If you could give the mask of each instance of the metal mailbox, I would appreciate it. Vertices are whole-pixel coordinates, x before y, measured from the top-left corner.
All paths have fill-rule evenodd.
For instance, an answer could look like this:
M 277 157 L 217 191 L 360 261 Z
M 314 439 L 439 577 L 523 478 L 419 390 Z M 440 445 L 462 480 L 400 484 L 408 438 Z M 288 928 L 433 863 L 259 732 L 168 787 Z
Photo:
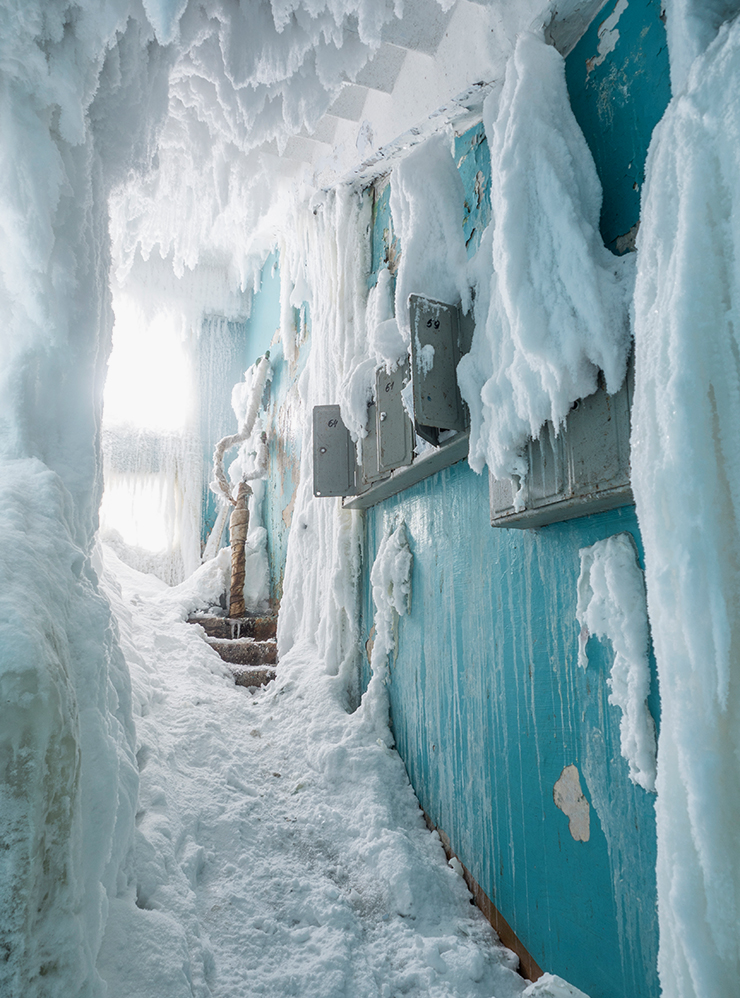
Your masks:
M 530 440 L 527 447 L 528 470 L 523 509 L 514 509 L 514 497 L 519 486 L 518 480 L 489 478 L 490 513 L 492 526 L 529 528 L 615 508 L 634 502 L 630 482 L 630 412 L 634 381 L 634 369 L 631 361 L 625 383 L 617 393 L 609 396 L 603 386 L 591 395 L 575 403 L 558 435 L 550 422 L 546 424 L 537 440 Z
M 339 405 L 320 405 L 313 408 L 313 443 L 314 495 L 323 497 L 357 495 L 356 481 L 357 477 L 356 450 L 348 429 L 342 421 Z
M 414 412 L 417 433 L 434 444 L 439 444 L 439 430 L 464 430 L 467 424 L 466 413 L 457 384 L 456 370 L 460 355 L 460 308 L 418 295 L 409 295 Z
M 411 465 L 413 458 L 413 427 L 402 401 L 401 392 L 410 379 L 409 363 L 407 361 L 390 374 L 382 366 L 376 370 L 376 410 L 377 460 L 379 473 L 384 474 L 402 466 Z
M 367 435 L 361 440 L 362 466 L 362 480 L 363 486 L 368 486 L 379 480 L 383 476 L 378 467 L 378 434 L 376 408 L 376 404 L 374 400 L 368 404 L 367 423 Z

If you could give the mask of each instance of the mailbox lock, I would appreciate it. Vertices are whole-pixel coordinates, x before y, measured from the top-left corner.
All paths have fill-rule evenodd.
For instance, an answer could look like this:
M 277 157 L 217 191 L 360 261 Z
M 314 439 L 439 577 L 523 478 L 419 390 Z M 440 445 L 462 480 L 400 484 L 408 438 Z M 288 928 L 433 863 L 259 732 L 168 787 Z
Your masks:
M 380 415 L 380 420 L 381 422 L 386 420 L 387 416 L 387 413 L 385 412 L 381 412 Z
M 319 448 L 319 450 L 321 454 L 325 454 L 327 452 L 327 448 L 323 446 Z

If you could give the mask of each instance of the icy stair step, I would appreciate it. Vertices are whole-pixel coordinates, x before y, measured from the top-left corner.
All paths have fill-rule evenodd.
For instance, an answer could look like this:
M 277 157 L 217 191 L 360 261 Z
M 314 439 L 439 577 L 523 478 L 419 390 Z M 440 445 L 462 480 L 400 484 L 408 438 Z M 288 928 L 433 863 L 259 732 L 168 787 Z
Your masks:
M 225 662 L 241 665 L 275 665 L 277 661 L 277 646 L 274 639 L 267 641 L 258 641 L 251 638 L 225 639 L 206 637 L 208 644 L 216 650 Z
M 205 640 L 228 665 L 236 685 L 252 688 L 266 685 L 276 676 L 277 646 L 275 638 L 277 622 L 276 616 L 229 618 L 211 616 L 192 616 L 188 622 L 200 625 L 205 632 Z
M 223 639 L 253 638 L 258 641 L 266 641 L 276 637 L 277 621 L 277 616 L 250 616 L 242 618 L 233 618 L 202 615 L 195 615 L 189 618 L 188 622 L 200 625 L 209 637 Z
M 235 685 L 250 688 L 258 687 L 267 685 L 270 681 L 276 677 L 276 668 L 268 666 L 242 666 L 235 664 L 230 664 L 230 670 L 234 679 Z

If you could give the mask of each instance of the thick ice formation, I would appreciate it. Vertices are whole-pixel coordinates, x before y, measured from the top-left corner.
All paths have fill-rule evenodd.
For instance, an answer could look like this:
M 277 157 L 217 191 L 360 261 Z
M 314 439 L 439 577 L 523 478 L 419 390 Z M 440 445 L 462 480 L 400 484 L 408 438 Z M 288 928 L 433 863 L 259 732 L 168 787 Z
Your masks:
M 651 681 L 648 654 L 649 633 L 644 578 L 638 562 L 634 542 L 629 534 L 623 533 L 608 538 L 580 551 L 581 569 L 578 582 L 577 620 L 581 627 L 579 663 L 585 669 L 588 663 L 586 648 L 589 636 L 610 639 L 614 652 L 614 659 L 608 684 L 611 690 L 609 702 L 619 707 L 623 713 L 620 723 L 621 754 L 628 761 L 630 780 L 649 791 L 654 791 L 656 770 L 656 741 L 655 724 L 647 704 Z
M 34 458 L 0 463 L 0 744 L 0 817 L 3 847 L 0 868 L 0 945 L 5 956 L 0 963 L 0 994 L 28 998 L 63 998 L 104 993 L 95 965 L 105 923 L 108 896 L 115 896 L 126 884 L 124 866 L 132 847 L 138 785 L 129 675 L 117 642 L 117 628 L 86 553 L 75 541 L 75 506 L 58 475 Z
M 373 644 L 370 663 L 372 672 L 372 677 L 359 709 L 358 713 L 373 725 L 379 738 L 392 747 L 393 741 L 389 726 L 389 702 L 386 684 L 389 677 L 389 657 L 396 652 L 396 640 L 394 630 L 394 619 L 411 612 L 411 575 L 413 563 L 413 556 L 409 547 L 405 524 L 401 522 L 384 536 L 372 567 L 370 577 L 375 607 Z
M 507 66 L 503 91 L 487 98 L 484 117 L 492 164 L 492 218 L 470 271 L 476 288 L 473 348 L 459 364 L 459 382 L 471 414 L 470 465 L 479 472 L 486 463 L 497 478 L 526 472 L 519 453 L 529 436 L 536 437 L 547 419 L 560 426 L 574 401 L 595 391 L 598 369 L 604 370 L 609 391 L 616 391 L 624 378 L 629 342 L 625 287 L 631 263 L 613 257 L 603 246 L 598 227 L 602 194 L 591 153 L 570 109 L 562 57 L 538 35 L 523 33 Z
M 686 85 L 690 69 L 695 59 L 703 53 L 716 36 L 721 25 L 740 11 L 740 3 L 736 0 L 669 0 L 666 4 L 666 24 L 669 46 L 671 85 L 673 94 L 678 95 Z
M 348 684 L 355 682 L 359 646 L 359 575 L 361 564 L 362 524 L 359 513 L 342 509 L 340 500 L 314 499 L 311 437 L 313 405 L 336 402 L 337 386 L 343 386 L 368 356 L 364 334 L 370 252 L 369 240 L 371 200 L 344 187 L 328 193 L 312 212 L 297 214 L 294 227 L 301 254 L 295 253 L 290 279 L 294 285 L 300 280 L 310 292 L 308 305 L 312 319 L 311 341 L 322 344 L 321 349 L 312 350 L 298 384 L 303 414 L 300 476 L 290 534 L 278 634 L 281 655 L 301 646 L 308 657 L 318 657 L 330 674 L 343 673 Z M 348 703 L 357 691 L 348 689 Z
M 675 98 L 655 132 L 648 160 L 638 247 L 639 265 L 635 294 L 636 377 L 632 441 L 633 484 L 644 545 L 649 613 L 660 681 L 661 713 L 657 799 L 660 941 L 659 970 L 664 993 L 674 998 L 703 998 L 735 994 L 740 976 L 740 875 L 737 816 L 740 811 L 740 678 L 737 667 L 740 636 L 740 482 L 737 428 L 740 423 L 740 275 L 738 268 L 740 105 L 730 97 L 740 88 L 740 22 L 726 27 L 691 67 L 685 89 Z
M 265 473 L 265 461 L 264 448 L 259 447 L 260 441 L 253 438 L 265 385 L 272 375 L 269 356 L 262 356 L 245 375 L 245 381 L 236 385 L 232 391 L 232 404 L 240 426 L 237 433 L 223 438 L 218 442 L 214 451 L 213 462 L 214 481 L 212 485 L 213 491 L 222 496 L 230 503 L 234 503 L 234 486 L 240 481 L 263 477 Z M 224 468 L 225 452 L 238 445 L 240 449 L 237 458 L 237 468 L 233 469 L 232 482 L 227 477 Z
M 215 257 L 230 271 L 233 282 L 249 285 L 255 266 L 272 247 L 276 231 L 269 218 L 276 205 L 275 190 L 280 181 L 300 181 L 300 164 L 277 158 L 288 138 L 302 130 L 311 132 L 339 92 L 345 79 L 354 77 L 378 47 L 383 26 L 396 17 L 395 0 L 350 0 L 318 5 L 300 0 L 264 0 L 244 5 L 214 4 L 208 10 L 196 3 L 174 5 L 157 40 L 175 50 L 176 60 L 170 80 L 166 125 L 159 139 L 156 162 L 145 177 L 135 176 L 117 191 L 113 209 L 115 246 L 119 277 L 123 280 L 139 249 L 146 259 L 153 251 L 172 257 L 177 274 Z M 269 231 L 266 244 L 261 233 L 263 221 Z
M 410 341 L 408 298 L 412 292 L 450 303 L 461 302 L 466 313 L 470 306 L 470 290 L 467 277 L 467 260 L 464 236 L 460 220 L 463 213 L 464 192 L 461 179 L 453 158 L 451 137 L 442 132 L 434 136 L 408 154 L 392 174 L 390 205 L 395 233 L 400 241 L 401 255 L 396 284 L 396 320 L 408 348 Z
M 89 558 L 102 490 L 99 443 L 101 395 L 112 322 L 108 284 L 110 253 L 107 223 L 107 193 L 129 168 L 140 164 L 158 116 L 137 113 L 143 99 L 155 106 L 166 91 L 167 59 L 154 43 L 148 22 L 128 5 L 5 4 L 0 11 L 0 113 L 3 136 L 0 173 L 0 487 L 2 491 L 2 682 L 8 687 L 0 705 L 0 729 L 4 734 L 2 837 L 5 843 L 2 923 L 8 957 L 0 970 L 0 991 L 7 995 L 41 996 L 100 995 L 104 989 L 94 967 L 106 917 L 107 897 L 121 889 L 122 864 L 132 840 L 137 781 L 128 676 L 117 646 L 108 604 L 100 596 Z
M 4 140 L 0 192 L 0 319 L 3 331 L 0 382 L 0 451 L 9 457 L 37 456 L 59 473 L 74 499 L 75 539 L 86 546 L 96 526 L 101 489 L 98 443 L 101 392 L 110 340 L 109 245 L 106 200 L 111 187 L 132 166 L 139 165 L 158 118 L 130 112 L 144 101 L 155 105 L 165 92 L 167 61 L 155 44 L 146 54 L 152 30 L 123 4 L 119 7 L 92 5 L 75 8 L 74 17 L 64 5 L 5 5 L 0 15 L 0 61 L 4 81 L 0 103 Z

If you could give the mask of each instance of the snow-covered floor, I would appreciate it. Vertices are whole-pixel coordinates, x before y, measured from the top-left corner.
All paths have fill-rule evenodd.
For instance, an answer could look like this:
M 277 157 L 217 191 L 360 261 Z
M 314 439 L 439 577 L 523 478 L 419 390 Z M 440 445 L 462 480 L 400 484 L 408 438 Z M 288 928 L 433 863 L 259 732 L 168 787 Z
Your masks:
M 447 864 L 438 836 L 428 831 L 401 761 L 359 712 L 346 713 L 341 678 L 328 676 L 308 650 L 292 652 L 280 665 L 278 681 L 256 694 L 234 686 L 198 628 L 183 622 L 202 578 L 170 589 L 153 577 L 136 573 L 106 550 L 105 586 L 114 607 L 132 677 L 140 783 L 134 867 L 127 894 L 112 903 L 99 966 L 109 985 L 109 998 L 183 998 L 194 995 L 233 998 L 256 995 L 349 998 L 412 996 L 518 997 L 528 985 L 515 971 L 516 958 L 500 944 L 470 897 L 461 876 Z M 572 994 L 576 992 L 541 989 L 536 994 Z

